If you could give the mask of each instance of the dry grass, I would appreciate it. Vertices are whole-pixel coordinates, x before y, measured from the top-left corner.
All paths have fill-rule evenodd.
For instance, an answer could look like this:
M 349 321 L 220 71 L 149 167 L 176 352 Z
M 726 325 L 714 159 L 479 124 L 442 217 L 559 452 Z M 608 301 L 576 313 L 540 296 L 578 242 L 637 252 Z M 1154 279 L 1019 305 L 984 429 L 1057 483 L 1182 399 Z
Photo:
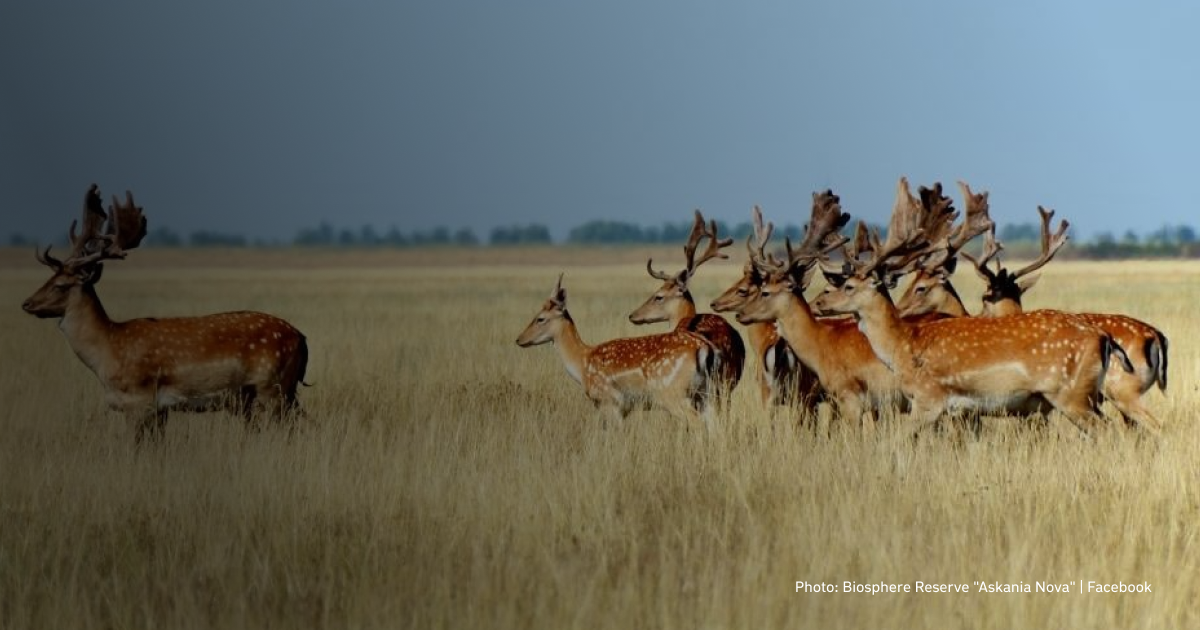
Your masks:
M 71 353 L 52 323 L 27 317 L 16 307 L 46 276 L 27 264 L 0 270 L 0 354 L 9 358 L 0 389 L 0 628 L 260 627 L 321 628 L 423 628 L 1110 627 L 1196 627 L 1200 594 L 1199 443 L 1190 411 L 1199 403 L 1196 340 L 1188 323 L 1200 280 L 1200 264 L 1053 264 L 1033 294 L 1032 306 L 1123 311 L 1159 324 L 1172 340 L 1171 390 L 1147 396 L 1168 427 L 1159 441 L 1113 432 L 1085 444 L 1059 419 L 1046 426 L 1011 420 L 990 422 L 981 439 L 958 446 L 939 436 L 898 447 L 887 427 L 871 437 L 836 428 L 828 438 L 797 428 L 788 416 L 764 412 L 749 386 L 738 389 L 731 414 L 711 436 L 660 412 L 637 413 L 620 427 L 604 429 L 549 347 L 521 350 L 512 343 L 551 287 L 559 266 L 532 267 L 510 258 L 492 266 L 346 265 L 318 269 L 275 252 L 233 268 L 183 268 L 137 256 L 109 266 L 99 290 L 114 318 L 256 308 L 287 317 L 311 338 L 310 388 L 301 393 L 311 418 L 293 440 L 275 430 L 249 435 L 228 415 L 175 415 L 162 442 L 135 450 L 132 426 L 102 410 L 100 385 Z M 623 319 L 655 285 L 633 262 L 567 268 L 572 313 L 588 341 L 643 332 Z M 796 594 L 794 582 L 1068 582 L 1152 582 L 1150 595 L 965 594 L 851 595 Z M 698 279 L 695 295 L 706 301 L 737 275 L 735 264 L 714 265 Z M 978 285 L 964 277 L 964 296 L 978 296 Z

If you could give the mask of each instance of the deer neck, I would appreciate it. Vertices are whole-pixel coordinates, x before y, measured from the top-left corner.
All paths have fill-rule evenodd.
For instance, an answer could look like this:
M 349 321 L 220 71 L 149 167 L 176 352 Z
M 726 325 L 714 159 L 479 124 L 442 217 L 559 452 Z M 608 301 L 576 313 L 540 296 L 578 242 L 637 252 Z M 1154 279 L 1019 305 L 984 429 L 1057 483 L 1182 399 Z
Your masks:
M 905 365 L 911 358 L 910 330 L 902 320 L 890 296 L 882 292 L 878 292 L 869 298 L 869 303 L 855 314 L 859 329 L 867 339 L 877 357 L 891 370 L 895 371 L 897 366 Z
M 678 300 L 678 306 L 673 309 L 671 324 L 673 329 L 677 329 L 681 326 L 685 326 L 697 315 L 697 310 L 693 299 L 690 292 L 685 292 L 682 300 Z
M 59 322 L 59 327 L 77 356 L 94 372 L 99 373 L 100 368 L 111 356 L 111 345 L 110 334 L 113 323 L 105 311 L 93 286 L 88 284 L 72 290 L 68 298 L 68 303 L 63 316 Z
M 813 351 L 815 337 L 819 335 L 822 324 L 818 322 L 806 300 L 799 296 L 793 294 L 789 299 L 788 307 L 776 318 L 778 332 L 798 356 L 807 363 L 811 365 L 820 353 Z
M 582 383 L 583 375 L 587 362 L 587 358 L 591 350 L 590 346 L 583 342 L 573 321 L 568 315 L 554 338 L 554 344 L 560 356 L 569 375 L 577 382 Z
M 774 341 L 777 337 L 776 323 L 757 322 L 751 324 L 747 327 L 747 331 L 751 346 L 755 349 L 760 357 Z

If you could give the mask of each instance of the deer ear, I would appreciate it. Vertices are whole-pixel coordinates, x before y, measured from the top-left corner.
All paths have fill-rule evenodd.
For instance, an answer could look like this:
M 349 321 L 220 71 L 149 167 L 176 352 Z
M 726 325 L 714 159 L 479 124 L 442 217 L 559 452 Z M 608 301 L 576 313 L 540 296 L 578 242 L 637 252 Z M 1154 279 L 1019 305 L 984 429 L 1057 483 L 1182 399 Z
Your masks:
M 76 272 L 77 277 L 85 284 L 95 284 L 100 280 L 103 270 L 103 263 L 94 263 L 83 267 Z
M 882 286 L 889 290 L 894 290 L 898 285 L 899 280 L 906 274 L 902 273 L 888 273 L 880 277 L 873 278 L 876 287 Z
M 958 258 L 956 256 L 952 256 L 939 268 L 942 270 L 941 274 L 943 278 L 948 278 L 955 270 Z
M 1016 283 L 1022 294 L 1024 293 L 1034 286 L 1040 277 L 1040 274 L 1032 274 L 1018 279 Z
M 848 274 L 840 273 L 823 268 L 822 269 L 822 273 L 828 283 L 835 287 L 841 287 L 849 277 Z

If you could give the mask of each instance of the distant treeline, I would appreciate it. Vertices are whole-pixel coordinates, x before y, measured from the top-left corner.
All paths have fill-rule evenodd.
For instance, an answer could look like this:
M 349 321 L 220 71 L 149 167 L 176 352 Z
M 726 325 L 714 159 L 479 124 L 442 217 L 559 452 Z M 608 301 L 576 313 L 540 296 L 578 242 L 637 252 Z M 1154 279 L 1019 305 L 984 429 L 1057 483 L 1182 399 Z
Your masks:
M 154 228 L 147 236 L 146 245 L 157 247 L 255 247 L 267 246 L 395 248 L 439 246 L 495 246 L 554 245 L 548 227 L 538 224 L 515 225 L 493 228 L 484 240 L 469 228 L 438 227 L 429 230 L 404 232 L 394 226 L 383 232 L 370 225 L 356 229 L 337 228 L 326 221 L 315 227 L 301 229 L 291 241 L 252 239 L 240 234 L 201 230 L 184 235 L 165 227 Z M 1060 255 L 1065 258 L 1109 259 L 1142 257 L 1200 257 L 1200 242 L 1193 227 L 1181 225 L 1164 227 L 1141 236 L 1131 230 L 1119 237 L 1104 232 L 1087 242 L 1073 241 Z M 659 226 L 643 226 L 628 222 L 595 219 L 570 230 L 564 243 L 584 245 L 663 244 L 682 244 L 690 233 L 691 222 L 665 223 Z M 1019 257 L 1036 255 L 1041 225 L 1034 223 L 1001 225 L 996 235 L 1007 255 Z M 718 221 L 718 232 L 742 242 L 753 232 L 749 221 L 732 225 Z M 786 237 L 798 242 L 802 234 L 801 226 L 788 224 L 776 228 L 773 239 L 781 241 Z M 13 234 L 8 242 L 14 246 L 30 246 L 34 241 L 19 234 Z

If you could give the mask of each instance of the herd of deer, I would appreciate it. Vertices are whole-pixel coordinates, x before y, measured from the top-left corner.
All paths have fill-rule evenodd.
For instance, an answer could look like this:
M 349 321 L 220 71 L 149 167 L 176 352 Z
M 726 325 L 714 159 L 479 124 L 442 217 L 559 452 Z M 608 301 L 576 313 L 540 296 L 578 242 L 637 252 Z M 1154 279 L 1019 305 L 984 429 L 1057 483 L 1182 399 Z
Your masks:
M 743 277 L 712 303 L 714 312 L 737 312 L 737 321 L 746 325 L 764 404 L 797 406 L 810 413 L 826 400 L 849 422 L 873 426 L 880 410 L 894 405 L 908 412 L 913 433 L 949 414 L 1028 414 L 1056 409 L 1087 434 L 1098 424 L 1101 402 L 1110 401 L 1126 422 L 1157 433 L 1161 422 L 1142 404 L 1141 396 L 1155 385 L 1166 390 L 1167 339 L 1157 328 L 1127 316 L 1022 310 L 1021 298 L 1066 240 L 1066 221 L 1051 233 L 1052 212 L 1042 209 L 1042 252 L 1036 261 L 1014 272 L 1002 267 L 987 198 L 960 183 L 965 205 L 963 221 L 938 184 L 914 196 L 902 178 L 885 240 L 860 222 L 852 238 L 840 234 L 850 219 L 831 190 L 814 194 L 811 218 L 797 248 L 788 241 L 782 257 L 766 250 L 773 230 L 756 207 Z M 124 203 L 114 197 L 106 212 L 95 184 L 85 195 L 81 232 L 69 228 L 71 253 L 61 261 L 40 250 L 37 257 L 54 275 L 22 305 L 26 313 L 56 319 L 71 348 L 104 385 L 108 406 L 137 418 L 137 439 L 161 434 L 170 409 L 232 407 L 252 425 L 261 414 L 280 419 L 298 410 L 296 392 L 304 377 L 309 353 L 304 335 L 284 320 L 263 313 L 244 311 L 192 317 L 112 321 L 94 291 L 106 260 L 121 259 L 146 236 L 146 219 L 128 191 Z M 612 340 L 592 347 L 583 342 L 569 313 L 561 274 L 552 294 L 516 342 L 523 347 L 553 342 L 569 372 L 595 404 L 619 419 L 652 402 L 710 423 L 742 376 L 748 353 L 739 333 L 719 314 L 698 314 L 689 285 L 699 267 L 733 244 L 697 211 L 685 251 L 685 267 L 674 275 L 646 268 L 663 285 L 628 318 L 635 324 L 670 322 L 671 332 Z M 987 284 L 981 314 L 971 317 L 950 282 L 958 256 L 968 259 Z M 804 293 L 819 268 L 828 284 L 810 305 Z M 889 296 L 900 277 L 916 275 L 898 304 Z M 983 253 L 973 258 L 962 247 L 983 234 Z
M 850 219 L 831 190 L 814 194 L 811 217 L 800 244 L 779 256 L 767 251 L 772 229 L 756 206 L 742 278 L 710 304 L 715 312 L 736 312 L 738 322 L 748 327 L 752 361 L 758 363 L 761 397 L 767 405 L 795 405 L 812 414 L 822 401 L 832 403 L 843 420 L 873 427 L 881 410 L 894 406 L 910 414 L 905 434 L 913 434 L 947 416 L 1022 415 L 1058 410 L 1087 435 L 1101 422 L 1101 403 L 1109 401 L 1127 423 L 1157 434 L 1162 424 L 1142 403 L 1141 396 L 1155 385 L 1164 390 L 1167 382 L 1167 339 L 1157 328 L 1128 316 L 1022 309 L 1021 297 L 1038 280 L 1036 274 L 1066 242 L 1067 221 L 1051 232 L 1052 212 L 1039 207 L 1042 221 L 1041 256 L 1015 272 L 1002 266 L 986 193 L 974 193 L 960 182 L 965 208 L 963 219 L 939 185 L 920 188 L 916 197 L 903 177 L 885 238 L 860 223 L 850 238 L 840 233 Z M 684 251 L 686 267 L 674 276 L 646 268 L 663 285 L 629 317 L 634 324 L 670 321 L 671 333 L 612 340 L 592 347 L 582 341 L 568 310 L 561 274 L 552 294 L 516 342 L 523 347 L 553 342 L 569 372 L 596 405 L 618 419 L 651 401 L 710 422 L 740 379 L 747 355 L 738 332 L 720 315 L 698 313 L 688 285 L 701 263 L 726 256 L 720 250 L 733 244 L 698 212 Z M 971 317 L 950 281 L 959 255 L 967 259 L 986 283 L 981 313 Z M 827 285 L 810 304 L 804 294 L 819 268 Z M 890 296 L 899 279 L 915 274 L 899 303 Z M 978 258 L 962 250 L 968 242 L 982 234 L 985 243 Z M 709 242 L 697 258 L 701 242 Z

